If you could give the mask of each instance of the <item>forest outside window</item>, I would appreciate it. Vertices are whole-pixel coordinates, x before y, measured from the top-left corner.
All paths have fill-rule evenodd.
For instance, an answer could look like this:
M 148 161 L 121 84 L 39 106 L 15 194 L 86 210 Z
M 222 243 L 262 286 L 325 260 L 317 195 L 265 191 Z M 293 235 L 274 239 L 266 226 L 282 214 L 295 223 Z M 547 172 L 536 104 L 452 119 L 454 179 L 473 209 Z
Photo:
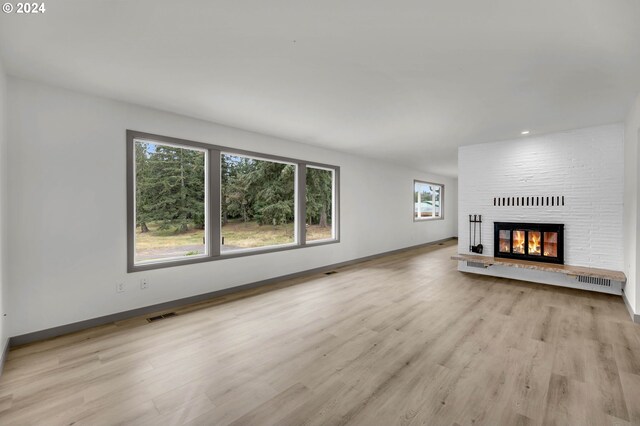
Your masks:
M 309 166 L 306 169 L 306 242 L 325 241 L 335 238 L 334 215 L 334 198 L 335 194 L 334 187 L 334 170 Z
M 304 247 L 310 245 L 339 242 L 339 167 L 173 138 L 127 130 L 127 201 L 128 271 L 131 272 Z
M 295 217 L 296 205 L 295 195 L 296 165 L 238 155 L 223 153 L 221 157 L 221 220 L 222 240 L 221 253 L 225 253 L 234 251 L 290 244 L 296 243 Z
M 190 256 L 202 256 L 208 253 L 205 234 L 206 224 L 205 204 L 207 200 L 206 151 L 199 149 L 160 143 L 146 140 L 135 140 L 135 147 L 135 259 L 136 263 L 151 263 L 166 260 L 179 259 Z
M 414 183 L 414 195 L 413 199 L 414 203 L 414 220 L 417 221 L 439 219 L 443 219 L 443 199 L 444 185 L 426 182 L 416 180 Z

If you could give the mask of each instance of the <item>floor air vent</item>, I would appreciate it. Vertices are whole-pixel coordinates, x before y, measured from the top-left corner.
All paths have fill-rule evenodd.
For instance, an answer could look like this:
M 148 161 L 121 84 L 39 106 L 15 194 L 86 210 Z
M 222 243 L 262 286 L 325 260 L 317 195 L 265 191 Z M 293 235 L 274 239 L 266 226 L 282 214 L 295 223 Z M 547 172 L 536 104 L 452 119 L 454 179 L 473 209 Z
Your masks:
M 164 314 L 148 318 L 147 319 L 148 322 L 153 322 L 161 320 L 167 318 L 173 317 L 177 315 L 175 312 L 170 312 L 165 314 Z
M 335 274 L 338 272 L 336 271 L 328 271 L 330 272 L 326 272 L 325 275 L 330 275 Z
M 578 275 L 577 278 L 578 282 L 596 285 L 610 287 L 611 285 L 611 280 L 609 279 L 593 277 L 586 276 L 582 276 Z

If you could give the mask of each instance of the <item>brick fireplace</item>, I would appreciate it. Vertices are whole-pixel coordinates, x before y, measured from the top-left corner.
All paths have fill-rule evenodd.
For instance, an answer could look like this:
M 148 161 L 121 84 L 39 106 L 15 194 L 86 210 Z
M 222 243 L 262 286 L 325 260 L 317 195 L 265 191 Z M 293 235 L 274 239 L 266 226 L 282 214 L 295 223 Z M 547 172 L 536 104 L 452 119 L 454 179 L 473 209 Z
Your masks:
M 533 261 L 539 266 L 531 269 L 511 268 L 504 266 L 470 267 L 464 262 L 459 262 L 459 269 L 468 272 L 577 288 L 585 288 L 598 291 L 619 292 L 621 288 L 606 287 L 584 282 L 575 277 L 547 272 L 543 268 L 556 266 L 597 268 L 618 271 L 624 270 L 623 237 L 623 128 L 619 125 L 607 125 L 504 141 L 459 147 L 458 214 L 458 253 L 473 255 L 468 248 L 473 244 L 482 244 L 484 252 L 479 255 L 506 261 Z M 469 230 L 469 215 L 482 215 L 484 240 L 474 242 Z

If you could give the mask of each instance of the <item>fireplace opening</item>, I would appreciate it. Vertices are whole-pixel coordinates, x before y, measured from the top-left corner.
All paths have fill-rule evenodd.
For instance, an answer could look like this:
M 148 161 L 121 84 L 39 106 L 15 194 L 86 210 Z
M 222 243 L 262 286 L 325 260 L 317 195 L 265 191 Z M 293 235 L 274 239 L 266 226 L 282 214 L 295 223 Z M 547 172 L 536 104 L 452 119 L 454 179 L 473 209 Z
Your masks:
M 564 264 L 563 253 L 563 240 L 564 224 L 545 224 L 501 222 L 494 222 L 494 256 L 498 257 L 519 259 Z

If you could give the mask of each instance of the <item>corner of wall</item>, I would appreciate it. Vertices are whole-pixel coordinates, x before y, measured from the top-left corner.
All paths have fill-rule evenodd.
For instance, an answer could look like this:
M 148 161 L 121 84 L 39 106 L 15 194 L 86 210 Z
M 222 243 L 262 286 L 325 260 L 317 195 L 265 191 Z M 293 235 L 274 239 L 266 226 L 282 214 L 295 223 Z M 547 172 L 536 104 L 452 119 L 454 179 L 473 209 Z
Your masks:
M 7 322 L 6 310 L 8 306 L 7 295 L 8 291 L 6 266 L 7 266 L 6 258 L 7 256 L 6 245 L 7 191 L 8 182 L 7 175 L 7 124 L 7 79 L 1 62 L 0 65 L 0 374 L 8 348 L 9 330 Z
M 638 249 L 639 233 L 640 229 L 639 222 L 640 216 L 638 212 L 638 199 L 640 189 L 638 185 L 638 168 L 640 164 L 640 153 L 638 149 L 640 126 L 640 94 L 638 94 L 628 114 L 625 122 L 624 145 L 625 162 L 624 169 L 624 242 L 625 272 L 627 276 L 627 284 L 625 288 L 625 299 L 633 316 L 637 317 L 640 311 L 640 283 L 638 279 L 637 267 L 640 262 L 640 253 Z

